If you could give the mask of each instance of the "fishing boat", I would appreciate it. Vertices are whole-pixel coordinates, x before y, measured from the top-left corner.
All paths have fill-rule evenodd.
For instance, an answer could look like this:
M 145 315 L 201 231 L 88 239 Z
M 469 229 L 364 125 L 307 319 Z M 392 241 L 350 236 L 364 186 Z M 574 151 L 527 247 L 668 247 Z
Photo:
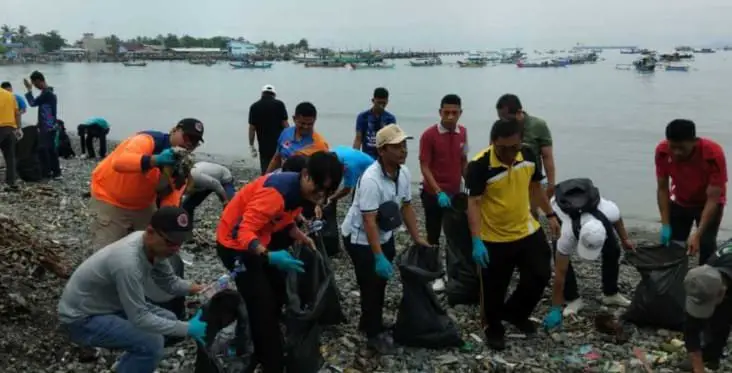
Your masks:
M 273 63 L 269 62 L 262 62 L 258 61 L 254 62 L 246 61 L 241 61 L 243 62 L 230 63 L 230 66 L 235 69 L 268 69 L 272 67 Z
M 541 59 L 530 61 L 520 61 L 515 65 L 520 68 L 537 68 L 560 67 L 564 67 L 570 64 L 567 59 L 547 58 L 543 58 L 545 59 Z
M 417 67 L 423 67 L 440 65 L 442 64 L 442 60 L 438 57 L 428 57 L 426 58 L 420 58 L 414 59 L 409 61 L 410 66 Z
M 325 68 L 341 68 L 346 66 L 346 63 L 344 62 L 332 60 L 320 60 L 318 61 L 310 62 L 306 62 L 305 61 L 304 66 L 310 68 L 310 67 Z
M 127 67 L 144 67 L 148 64 L 146 62 L 142 61 L 127 61 L 123 62 L 123 65 Z
M 483 67 L 488 64 L 488 60 L 481 53 L 477 52 L 471 52 L 464 61 L 457 61 L 458 67 Z
M 664 66 L 666 72 L 667 71 L 681 71 L 685 72 L 689 71 L 690 66 L 689 65 L 669 64 L 668 64 Z
M 526 54 L 520 49 L 504 49 L 501 54 L 498 62 L 502 64 L 515 64 L 517 63 L 526 57 Z
M 677 62 L 686 59 L 693 59 L 693 54 L 689 53 L 685 53 L 673 52 L 675 53 L 662 54 L 659 56 L 659 60 L 663 62 Z
M 641 72 L 654 72 L 657 65 L 657 61 L 654 57 L 650 56 L 645 56 L 636 60 L 632 64 L 636 71 Z
M 193 59 L 188 61 L 190 62 L 188 63 L 195 65 L 202 65 L 211 66 L 215 64 L 216 62 L 217 61 L 209 60 L 197 60 Z
M 641 50 L 637 48 L 631 48 L 627 49 L 622 49 L 620 50 L 620 54 L 640 54 L 641 52 Z
M 370 69 L 393 69 L 395 66 L 395 64 L 391 64 L 383 62 L 375 62 L 371 63 L 365 62 L 361 62 L 363 63 L 350 63 L 351 68 L 355 70 Z
M 715 53 L 717 52 L 713 49 L 709 48 L 701 48 L 703 49 L 696 50 L 695 53 L 708 54 Z

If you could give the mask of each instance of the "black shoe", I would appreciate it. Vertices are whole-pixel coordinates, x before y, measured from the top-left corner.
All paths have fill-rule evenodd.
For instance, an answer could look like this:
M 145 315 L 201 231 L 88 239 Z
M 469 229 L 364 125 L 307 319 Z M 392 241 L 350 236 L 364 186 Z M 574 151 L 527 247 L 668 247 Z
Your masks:
M 532 320 L 526 319 L 521 321 L 511 320 L 505 320 L 512 325 L 516 327 L 520 332 L 527 335 L 527 336 L 531 336 L 537 334 L 537 326 Z
M 499 333 L 493 332 L 492 334 L 489 330 L 485 330 L 485 344 L 493 350 L 497 351 L 501 351 L 505 350 L 506 346 L 505 338 L 504 333 Z
M 691 372 L 692 370 L 692 365 L 690 360 L 688 359 L 687 359 L 676 365 L 676 369 L 687 372 Z M 709 369 L 712 370 L 717 370 L 720 368 L 720 364 L 719 360 L 710 360 L 708 361 L 704 361 L 704 366 Z
M 381 333 L 375 337 L 369 338 L 367 342 L 367 348 L 378 353 L 382 355 L 392 355 L 396 354 L 396 349 L 394 345 L 393 341 L 390 336 L 386 333 Z

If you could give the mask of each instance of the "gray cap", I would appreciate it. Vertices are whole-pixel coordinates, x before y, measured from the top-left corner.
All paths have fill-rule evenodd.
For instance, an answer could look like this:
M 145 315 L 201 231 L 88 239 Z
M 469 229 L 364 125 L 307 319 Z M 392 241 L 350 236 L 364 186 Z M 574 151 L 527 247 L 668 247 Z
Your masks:
M 718 270 L 708 265 L 703 265 L 690 270 L 686 276 L 684 282 L 684 286 L 686 294 L 686 311 L 692 316 L 696 318 L 705 319 L 711 317 L 719 302 L 724 286 L 722 275 Z

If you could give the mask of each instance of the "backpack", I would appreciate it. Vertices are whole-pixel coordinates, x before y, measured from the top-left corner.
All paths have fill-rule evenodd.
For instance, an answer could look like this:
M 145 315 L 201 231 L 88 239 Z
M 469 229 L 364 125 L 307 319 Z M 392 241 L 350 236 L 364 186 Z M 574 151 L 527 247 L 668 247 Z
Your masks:
M 609 234 L 612 230 L 612 225 L 607 218 L 598 208 L 601 199 L 599 190 L 589 178 L 576 178 L 563 181 L 556 185 L 555 190 L 555 201 L 561 211 L 569 216 L 572 220 L 572 229 L 576 238 L 579 238 L 580 224 L 580 218 L 583 213 L 589 213 L 602 222 Z

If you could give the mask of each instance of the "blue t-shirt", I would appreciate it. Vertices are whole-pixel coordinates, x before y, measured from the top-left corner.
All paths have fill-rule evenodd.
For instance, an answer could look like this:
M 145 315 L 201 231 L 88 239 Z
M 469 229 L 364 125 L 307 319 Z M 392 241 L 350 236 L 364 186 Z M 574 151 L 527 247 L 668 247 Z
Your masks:
M 365 153 L 347 146 L 338 146 L 331 150 L 345 166 L 343 181 L 343 186 L 346 188 L 354 188 L 358 180 L 367 168 L 375 161 L 372 157 Z
M 361 142 L 362 140 L 361 150 L 375 159 L 377 158 L 376 139 L 376 133 L 386 125 L 396 123 L 396 119 L 395 116 L 387 111 L 385 111 L 378 117 L 375 116 L 371 109 L 359 113 L 356 120 L 356 131 L 361 134 Z
M 109 125 L 107 121 L 103 118 L 99 117 L 95 117 L 88 119 L 83 123 L 86 125 L 95 125 L 100 127 L 104 129 L 108 129 Z
M 25 100 L 22 95 L 14 94 L 15 97 L 17 102 L 18 108 L 21 113 L 27 110 L 27 105 Z

